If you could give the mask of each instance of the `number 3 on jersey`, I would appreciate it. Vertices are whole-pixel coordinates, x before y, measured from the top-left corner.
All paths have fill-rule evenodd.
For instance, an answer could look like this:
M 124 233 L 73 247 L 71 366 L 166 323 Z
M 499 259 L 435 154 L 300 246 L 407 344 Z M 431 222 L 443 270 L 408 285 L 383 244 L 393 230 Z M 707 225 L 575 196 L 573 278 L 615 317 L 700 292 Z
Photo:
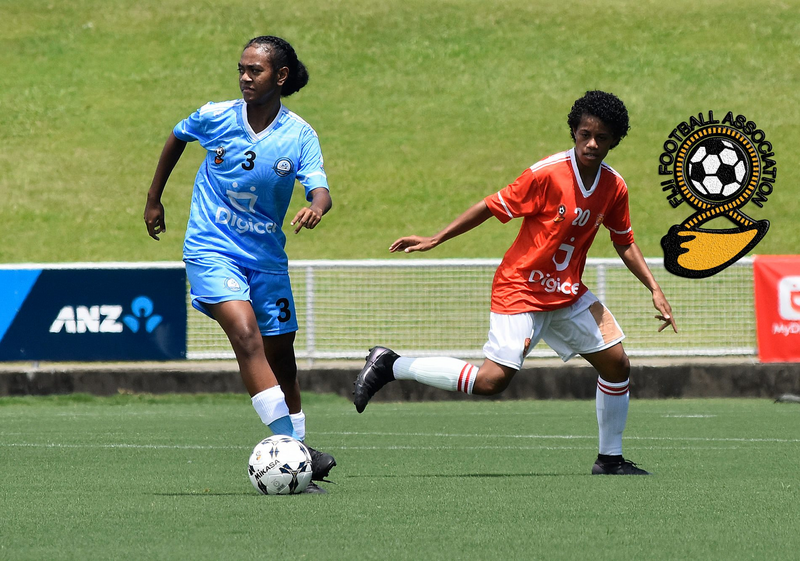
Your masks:
M 254 161 L 256 157 L 256 153 L 248 150 L 244 154 L 247 159 L 245 163 L 242 163 L 242 168 L 245 170 L 252 170 L 254 167 Z

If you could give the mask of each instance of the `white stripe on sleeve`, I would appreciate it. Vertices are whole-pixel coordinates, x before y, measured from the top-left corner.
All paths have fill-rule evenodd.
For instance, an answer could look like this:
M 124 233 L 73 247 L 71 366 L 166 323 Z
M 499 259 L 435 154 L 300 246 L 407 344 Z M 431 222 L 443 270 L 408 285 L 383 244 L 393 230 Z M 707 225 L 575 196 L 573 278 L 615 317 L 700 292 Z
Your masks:
M 508 208 L 500 192 L 498 192 L 497 195 L 504 209 L 508 215 L 509 217 L 513 219 L 514 217 Z

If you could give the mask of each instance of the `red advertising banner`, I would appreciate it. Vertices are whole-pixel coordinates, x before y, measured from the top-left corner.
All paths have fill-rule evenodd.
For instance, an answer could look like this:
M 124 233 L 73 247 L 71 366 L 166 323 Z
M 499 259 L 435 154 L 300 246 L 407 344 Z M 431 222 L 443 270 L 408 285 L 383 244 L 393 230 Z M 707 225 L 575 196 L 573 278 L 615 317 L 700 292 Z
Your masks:
M 762 362 L 800 362 L 800 256 L 755 256 L 754 261 L 754 280 L 757 335 L 759 358 Z

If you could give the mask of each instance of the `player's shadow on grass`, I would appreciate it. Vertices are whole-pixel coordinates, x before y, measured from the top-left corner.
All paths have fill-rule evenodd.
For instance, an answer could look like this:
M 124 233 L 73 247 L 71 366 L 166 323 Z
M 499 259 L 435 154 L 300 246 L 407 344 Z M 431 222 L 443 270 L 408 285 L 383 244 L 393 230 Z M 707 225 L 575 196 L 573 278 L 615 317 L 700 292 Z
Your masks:
M 381 478 L 473 478 L 501 478 L 532 477 L 570 477 L 576 475 L 582 475 L 584 474 L 564 473 L 466 473 L 464 474 L 382 474 L 368 475 L 350 476 L 360 478 L 368 477 Z
M 186 492 L 164 493 L 154 493 L 153 496 L 172 497 L 196 497 L 219 496 L 244 496 L 254 494 L 251 492 L 243 491 L 241 492 Z

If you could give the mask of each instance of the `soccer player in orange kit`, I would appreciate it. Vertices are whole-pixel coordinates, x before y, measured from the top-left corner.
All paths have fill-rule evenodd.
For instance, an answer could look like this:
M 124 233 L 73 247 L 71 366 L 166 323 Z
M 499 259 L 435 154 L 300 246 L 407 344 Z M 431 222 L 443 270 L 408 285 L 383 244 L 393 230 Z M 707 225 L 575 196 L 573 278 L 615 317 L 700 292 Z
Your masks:
M 407 236 L 396 240 L 390 247 L 390 252 L 426 251 L 487 221 L 492 215 L 504 223 L 516 218 L 523 218 L 519 234 L 504 257 L 493 279 L 489 336 L 483 349 L 486 359 L 480 367 L 452 358 L 403 358 L 383 346 L 371 349 L 365 366 L 355 381 L 354 404 L 361 413 L 374 394 L 387 383 L 397 379 L 410 379 L 442 389 L 480 395 L 493 395 L 503 391 L 520 368 L 529 350 L 542 339 L 565 361 L 580 353 L 598 372 L 596 407 L 599 430 L 599 453 L 591 474 L 626 475 L 645 475 L 649 473 L 622 457 L 622 435 L 628 415 L 630 363 L 622 345 L 624 335 L 614 316 L 581 281 L 587 254 L 602 223 L 608 230 L 614 247 L 627 268 L 650 290 L 662 329 L 678 330 L 669 304 L 636 245 L 630 221 L 627 186 L 621 176 L 603 161 L 610 150 L 616 147 L 629 130 L 628 112 L 622 101 L 611 93 L 591 90 L 575 102 L 567 119 L 575 147 L 537 162 L 511 184 L 477 203 L 433 237 Z

